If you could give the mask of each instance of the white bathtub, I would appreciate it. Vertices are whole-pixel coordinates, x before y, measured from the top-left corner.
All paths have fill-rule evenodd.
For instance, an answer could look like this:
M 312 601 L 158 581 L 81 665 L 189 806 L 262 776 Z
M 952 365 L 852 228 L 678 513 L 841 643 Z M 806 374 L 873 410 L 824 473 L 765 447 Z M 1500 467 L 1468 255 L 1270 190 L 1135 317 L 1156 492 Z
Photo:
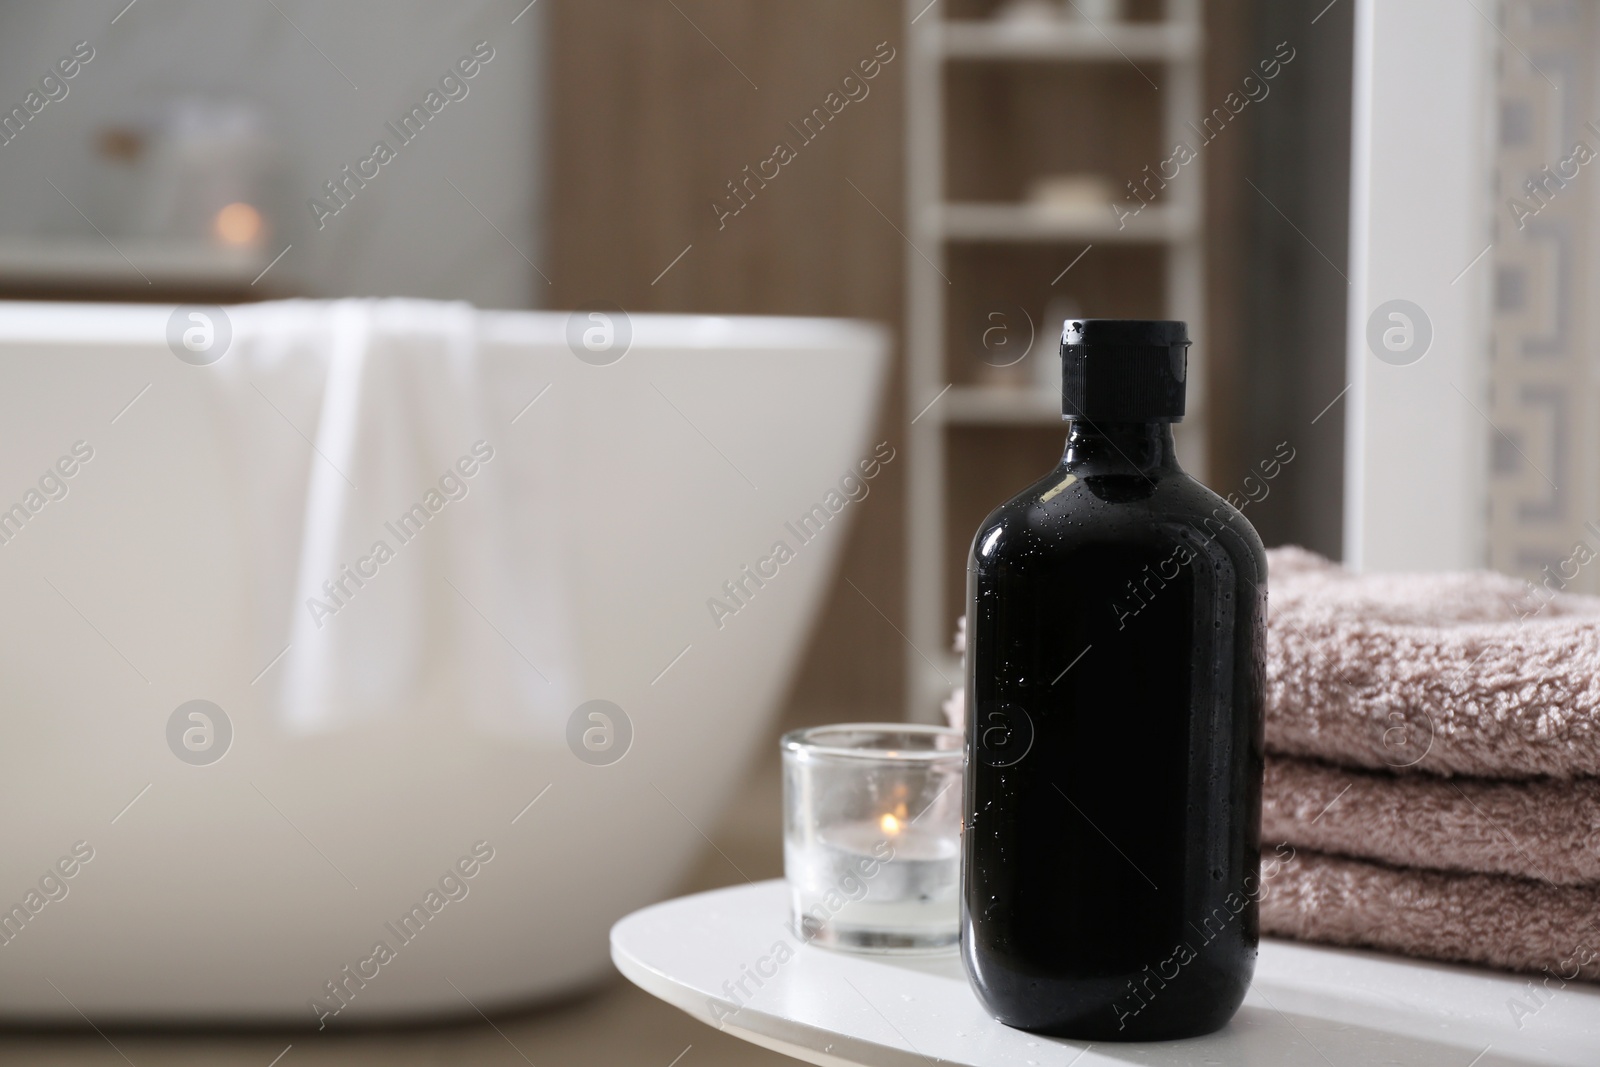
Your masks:
M 579 988 L 607 972 L 607 929 L 620 916 L 671 891 L 697 856 L 784 692 L 843 542 L 851 505 L 719 629 L 706 604 L 875 449 L 869 434 L 887 362 L 880 328 L 830 320 L 635 315 L 633 349 L 615 366 L 587 366 L 567 349 L 565 314 L 483 313 L 491 407 L 511 450 L 535 418 L 561 424 L 563 486 L 549 507 L 573 536 L 567 561 L 577 697 L 612 700 L 629 714 L 635 735 L 627 756 L 609 766 L 586 765 L 559 739 L 523 739 L 471 729 L 462 717 L 402 717 L 312 734 L 290 734 L 272 712 L 260 674 L 285 635 L 257 635 L 239 605 L 254 563 L 220 512 L 245 472 L 231 467 L 214 421 L 203 417 L 209 370 L 176 360 L 164 339 L 169 308 L 0 303 L 0 507 L 9 507 L 80 439 L 95 455 L 0 551 L 0 908 L 30 911 L 0 947 L 0 1022 L 319 1022 L 310 1004 L 348 967 L 376 977 L 346 984 L 348 1004 L 327 1026 L 524 1004 Z M 168 749 L 167 722 L 177 705 L 199 698 L 225 707 L 235 733 L 227 756 L 208 766 L 187 766 Z M 494 855 L 409 943 L 389 927 L 481 841 Z M 295 450 L 312 464 L 311 428 L 262 409 L 258 447 Z M 73 874 L 46 882 L 58 899 L 27 896 L 64 857 Z M 511 419 L 548 382 L 551 391 L 513 426 Z M 369 965 L 377 941 L 390 942 L 394 959 Z M 284 415 L 315 420 L 280 394 Z

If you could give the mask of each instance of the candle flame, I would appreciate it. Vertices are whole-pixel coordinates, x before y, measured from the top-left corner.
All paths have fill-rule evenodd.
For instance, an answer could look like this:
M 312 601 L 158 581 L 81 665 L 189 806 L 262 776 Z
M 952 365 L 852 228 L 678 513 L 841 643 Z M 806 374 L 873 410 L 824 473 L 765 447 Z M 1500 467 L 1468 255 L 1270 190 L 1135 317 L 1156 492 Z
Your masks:
M 901 822 L 894 814 L 886 813 L 880 817 L 880 827 L 884 834 L 891 836 L 897 835 L 901 829 Z

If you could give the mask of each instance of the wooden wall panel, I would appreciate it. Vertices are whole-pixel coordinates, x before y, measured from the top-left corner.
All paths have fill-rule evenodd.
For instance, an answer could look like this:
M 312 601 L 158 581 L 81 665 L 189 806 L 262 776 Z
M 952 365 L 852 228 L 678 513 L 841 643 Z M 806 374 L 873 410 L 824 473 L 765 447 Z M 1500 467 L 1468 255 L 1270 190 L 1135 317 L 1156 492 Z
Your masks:
M 902 337 L 904 242 L 902 236 L 904 54 L 886 66 L 866 99 L 850 105 L 738 215 L 719 224 L 712 204 L 726 195 L 725 183 L 759 161 L 862 60 L 884 41 L 903 53 L 903 10 L 899 0 L 815 0 L 784 4 L 751 0 L 544 0 L 550 5 L 551 221 L 546 307 L 568 307 L 603 299 L 633 310 L 840 315 L 882 320 Z M 904 639 L 842 580 L 829 594 L 790 701 L 790 721 L 899 717 Z M 1241 371 L 1228 354 L 1237 344 L 1239 198 L 1249 133 L 1208 148 L 1208 208 L 1213 286 L 1210 313 L 1216 410 L 1213 471 L 1236 471 L 1240 462 L 1230 436 L 1236 412 L 1228 403 Z M 890 464 L 857 514 L 843 561 L 843 573 L 899 626 L 903 612 L 903 464 Z M 1214 45 L 1206 88 L 1220 96 L 1246 73 L 1240 38 L 1250 0 L 1211 0 L 1207 28 Z M 899 352 L 879 437 L 904 443 Z M 995 167 L 1037 156 L 1035 147 L 974 147 Z M 650 282 L 691 242 L 694 248 L 655 285 Z M 981 478 L 960 499 L 995 489 Z
M 903 239 L 871 204 L 899 223 L 902 202 L 903 50 L 901 5 L 895 0 L 822 0 L 785 4 L 716 0 L 546 0 L 551 6 L 552 207 L 548 307 L 607 299 L 627 309 L 853 316 L 886 322 L 901 335 Z M 898 717 L 902 679 L 901 637 L 847 585 L 838 581 L 829 596 L 804 661 L 792 703 L 829 719 Z M 842 572 L 893 619 L 901 618 L 903 464 L 889 464 L 855 514 Z M 898 54 L 869 85 L 869 95 L 847 107 L 736 216 L 719 222 L 711 204 L 727 197 L 726 182 L 770 156 L 777 141 L 799 141 L 791 129 L 885 40 Z M 903 444 L 898 353 L 880 438 Z M 691 242 L 690 252 L 654 286 L 650 282 Z

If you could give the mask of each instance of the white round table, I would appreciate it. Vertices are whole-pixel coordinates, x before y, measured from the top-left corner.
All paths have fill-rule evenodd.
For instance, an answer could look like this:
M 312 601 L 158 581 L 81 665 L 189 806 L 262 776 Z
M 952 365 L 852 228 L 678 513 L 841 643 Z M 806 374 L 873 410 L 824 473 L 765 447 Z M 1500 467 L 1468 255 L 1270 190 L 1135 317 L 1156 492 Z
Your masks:
M 1374 1064 L 1480 1067 L 1600 1064 L 1600 988 L 1576 983 L 1534 999 L 1525 977 L 1282 941 L 1263 941 L 1254 983 L 1242 1009 L 1222 1032 L 1198 1039 L 1144 1044 L 1085 1043 L 1035 1035 L 1005 1027 L 988 1017 L 970 990 L 957 955 L 898 957 L 845 954 L 800 943 L 788 928 L 785 883 L 777 880 L 694 895 L 645 908 L 618 922 L 611 932 L 612 958 L 622 974 L 643 989 L 727 1033 L 813 1064 L 924 1067 L 944 1063 L 974 1067 L 1120 1067 L 1140 1063 L 1160 1067 L 1300 1067 L 1363 1067 Z M 1532 1011 L 1512 1014 L 1513 999 Z

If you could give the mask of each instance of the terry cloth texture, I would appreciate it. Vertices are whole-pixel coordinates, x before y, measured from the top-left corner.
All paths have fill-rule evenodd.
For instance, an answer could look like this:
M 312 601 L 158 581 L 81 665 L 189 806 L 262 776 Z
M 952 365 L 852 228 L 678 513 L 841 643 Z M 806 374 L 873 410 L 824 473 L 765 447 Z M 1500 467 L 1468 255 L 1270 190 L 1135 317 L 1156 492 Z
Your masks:
M 1600 886 L 1566 887 L 1494 875 L 1453 873 L 1398 867 L 1320 854 L 1304 848 L 1280 867 L 1259 904 L 1262 934 L 1380 950 L 1425 958 L 1484 965 L 1522 972 L 1546 972 L 1563 980 L 1600 980 Z
M 1565 886 L 1600 884 L 1600 779 L 1505 781 L 1381 773 L 1337 767 L 1286 757 L 1268 756 L 1263 794 L 1262 840 L 1396 865 L 1516 876 Z
M 1356 575 L 1300 548 L 1279 548 L 1269 553 L 1271 619 L 1268 638 L 1266 742 L 1269 751 L 1350 766 L 1504 778 L 1600 776 L 1600 598 L 1533 590 L 1525 583 L 1490 572 Z

